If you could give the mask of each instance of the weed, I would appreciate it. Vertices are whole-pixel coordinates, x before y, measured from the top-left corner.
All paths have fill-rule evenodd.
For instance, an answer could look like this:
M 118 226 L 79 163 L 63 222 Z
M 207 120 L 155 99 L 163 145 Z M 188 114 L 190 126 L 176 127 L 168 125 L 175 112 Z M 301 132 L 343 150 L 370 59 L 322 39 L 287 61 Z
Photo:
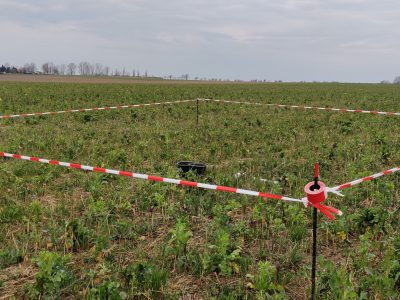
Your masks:
M 171 236 L 169 240 L 169 247 L 170 251 L 174 254 L 175 258 L 186 254 L 186 249 L 188 241 L 192 235 L 192 232 L 187 228 L 187 224 L 179 218 L 176 224 L 175 223 L 175 228 L 170 231 Z
M 68 266 L 68 262 L 70 261 L 70 256 L 61 256 L 60 254 L 46 251 L 41 251 L 35 261 L 38 267 L 39 271 L 35 277 L 35 284 L 29 288 L 27 293 L 29 297 L 36 298 L 47 298 L 51 297 L 56 298 L 62 296 L 63 290 L 72 284 L 74 279 L 71 271 Z
M 22 262 L 23 258 L 23 257 L 20 252 L 12 248 L 7 247 L 7 248 L 0 250 L 0 269 L 3 268 L 5 268 L 11 265 L 13 265 Z
M 334 263 L 328 260 L 320 258 L 319 261 L 319 268 L 317 276 L 319 280 L 318 283 L 317 294 L 319 298 L 324 299 L 349 300 L 358 299 L 357 288 L 353 282 L 354 273 L 348 272 L 345 267 L 341 266 L 337 267 Z
M 285 299 L 285 295 L 283 287 L 276 283 L 276 268 L 270 262 L 267 261 L 263 262 L 258 262 L 258 269 L 256 274 L 254 277 L 254 286 L 256 291 L 256 295 L 257 299 Z
M 124 269 L 123 274 L 128 287 L 130 291 L 131 295 L 137 295 L 141 292 L 150 292 L 154 296 L 160 293 L 161 289 L 167 282 L 167 272 L 163 269 L 159 267 L 149 263 L 137 263 L 133 264 L 130 264 Z
M 280 298 L 280 292 L 270 287 L 246 288 L 244 274 L 254 272 L 251 284 L 255 285 L 255 277 L 264 272 L 269 274 L 264 281 L 284 288 L 289 300 L 309 293 L 308 259 L 311 242 L 311 210 L 300 205 L 265 199 L 177 186 L 0 158 L 0 278 L 8 288 L 13 279 L 7 273 L 23 260 L 26 265 L 43 250 L 70 252 L 70 262 L 49 261 L 61 282 L 53 282 L 50 275 L 30 288 L 33 298 L 81 298 L 89 295 L 93 298 L 141 298 L 168 298 L 171 289 L 180 297 L 227 299 Z M 188 160 L 207 163 L 206 175 L 188 174 L 186 180 L 245 188 L 301 198 L 314 161 L 320 161 L 322 179 L 330 187 L 397 164 L 400 135 L 398 117 L 275 108 L 273 107 L 200 102 L 200 119 L 196 128 L 196 103 L 86 112 L 49 116 L 1 119 L 0 150 L 172 178 L 183 178 L 176 168 L 177 161 Z M 35 111 L 54 111 L 71 108 L 109 106 L 127 103 L 159 102 L 187 98 L 205 97 L 241 100 L 255 99 L 262 103 L 303 104 L 314 106 L 364 108 L 373 110 L 400 111 L 400 85 L 271 83 L 265 84 L 169 84 L 165 82 L 146 84 L 65 84 L 0 82 L 0 111 L 4 114 Z M 320 260 L 319 287 L 321 298 L 351 298 L 354 291 L 359 299 L 399 299 L 399 214 L 398 195 L 400 176 L 395 174 L 343 190 L 344 198 L 329 195 L 328 203 L 345 212 L 332 223 L 320 214 L 319 249 L 325 250 L 326 262 Z M 73 275 L 80 280 L 69 280 L 70 264 L 76 267 Z M 273 267 L 253 265 L 260 261 L 268 261 Z M 129 265 L 131 269 L 128 281 L 122 273 Z M 23 298 L 16 285 L 13 297 Z M 59 291 L 50 296 L 49 286 Z M 315 129 L 323 139 L 315 139 Z M 90 269 L 95 276 L 84 275 Z
M 120 290 L 120 285 L 118 282 L 114 281 L 105 281 L 99 285 L 91 288 L 87 296 L 87 299 L 93 300 L 97 299 L 104 300 L 118 300 L 127 299 L 127 295 L 124 291 Z

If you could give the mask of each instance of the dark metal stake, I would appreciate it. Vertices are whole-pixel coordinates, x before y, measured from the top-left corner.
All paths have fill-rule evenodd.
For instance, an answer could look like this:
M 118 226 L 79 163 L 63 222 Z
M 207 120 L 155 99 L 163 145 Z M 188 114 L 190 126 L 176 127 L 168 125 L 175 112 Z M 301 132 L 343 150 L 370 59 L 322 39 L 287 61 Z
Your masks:
M 313 207 L 313 235 L 312 256 L 312 260 L 311 281 L 312 285 L 311 288 L 311 300 L 314 300 L 316 295 L 315 296 L 316 290 L 316 269 L 317 247 L 317 231 L 318 219 L 317 208 Z M 318 183 L 319 175 L 319 164 L 317 163 L 315 164 L 314 173 L 314 184 L 311 188 L 312 190 L 317 189 L 317 191 L 320 187 Z
M 312 268 L 311 279 L 312 283 L 311 290 L 311 300 L 314 300 L 316 295 L 315 296 L 316 288 L 316 268 L 317 248 L 317 221 L 318 219 L 317 210 L 314 206 L 313 211 L 313 235 L 312 256 Z

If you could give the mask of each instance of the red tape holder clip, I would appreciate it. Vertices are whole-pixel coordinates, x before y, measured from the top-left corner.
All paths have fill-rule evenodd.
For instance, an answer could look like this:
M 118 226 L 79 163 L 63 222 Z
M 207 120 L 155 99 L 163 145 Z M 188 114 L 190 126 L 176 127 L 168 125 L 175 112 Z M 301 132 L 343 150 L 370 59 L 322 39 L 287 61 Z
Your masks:
M 330 219 L 333 220 L 334 216 L 331 214 L 342 215 L 342 212 L 339 210 L 330 206 L 323 205 L 322 202 L 326 200 L 328 194 L 326 185 L 322 181 L 318 181 L 318 163 L 315 166 L 314 178 L 316 179 L 313 181 L 308 183 L 304 188 L 305 194 L 306 192 L 308 202 L 307 206 L 312 205 L 324 214 Z

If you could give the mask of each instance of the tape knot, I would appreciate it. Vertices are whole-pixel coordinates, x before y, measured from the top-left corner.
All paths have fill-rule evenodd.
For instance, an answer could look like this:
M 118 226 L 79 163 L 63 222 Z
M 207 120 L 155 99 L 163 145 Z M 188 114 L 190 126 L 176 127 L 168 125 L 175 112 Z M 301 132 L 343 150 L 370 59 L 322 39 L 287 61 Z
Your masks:
M 333 214 L 341 215 L 343 213 L 337 209 L 330 206 L 323 205 L 322 202 L 327 200 L 328 190 L 330 193 L 331 189 L 327 188 L 321 180 L 316 182 L 312 181 L 307 184 L 304 189 L 305 193 L 306 193 L 308 202 L 307 205 L 308 206 L 312 205 L 324 214 L 330 219 L 333 220 L 334 218 Z

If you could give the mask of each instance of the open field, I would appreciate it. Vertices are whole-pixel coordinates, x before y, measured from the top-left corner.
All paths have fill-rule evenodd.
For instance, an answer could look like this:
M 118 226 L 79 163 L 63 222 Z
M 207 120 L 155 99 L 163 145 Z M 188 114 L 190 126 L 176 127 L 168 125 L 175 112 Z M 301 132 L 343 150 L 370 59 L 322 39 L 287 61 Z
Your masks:
M 310 292 L 311 210 L 300 204 L 190 188 L 7 159 L 0 159 L 0 297 L 119 299 L 307 299 Z M 0 120 L 0 151 L 181 179 L 175 165 L 180 160 L 192 160 L 206 163 L 208 168 L 206 176 L 189 175 L 190 180 L 244 188 L 300 198 L 304 196 L 303 186 L 311 180 L 313 163 L 319 160 L 322 179 L 329 187 L 400 165 L 400 117 L 330 112 L 308 111 L 205 102 L 200 103 L 199 125 L 196 129 L 196 102 L 161 106 Z M 332 222 L 319 213 L 318 299 L 398 299 L 400 295 L 399 174 L 393 174 L 344 190 L 345 198 L 330 195 L 327 203 L 342 210 L 345 214 Z M 400 112 L 400 85 L 338 84 L 192 84 L 139 83 L 133 84 L 0 82 L 0 115 L 200 98 L 251 100 L 267 103 L 300 104 Z
M 160 84 L 208 84 L 217 84 L 221 83 L 221 81 L 177 80 L 166 80 L 156 77 L 151 77 L 147 78 L 143 77 L 116 77 L 94 76 L 68 76 L 46 75 L 15 74 L 0 74 L 0 82 L 8 82 L 51 83 L 81 83 L 104 84 L 133 84 L 142 83 L 153 84 L 151 83 Z

